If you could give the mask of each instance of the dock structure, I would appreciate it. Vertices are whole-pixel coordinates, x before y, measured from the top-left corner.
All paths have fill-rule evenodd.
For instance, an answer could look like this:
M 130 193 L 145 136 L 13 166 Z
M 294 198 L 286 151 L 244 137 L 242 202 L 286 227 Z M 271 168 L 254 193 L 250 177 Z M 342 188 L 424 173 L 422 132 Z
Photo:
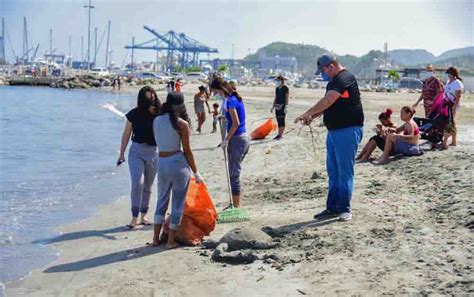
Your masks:
M 177 64 L 182 67 L 198 66 L 199 62 L 199 54 L 204 53 L 208 54 L 213 53 L 218 53 L 218 48 L 212 48 L 192 38 L 183 33 L 177 33 L 171 30 L 164 34 L 159 33 L 155 30 L 147 26 L 143 26 L 145 30 L 152 34 L 154 38 L 148 41 L 137 44 L 133 41 L 131 45 L 125 45 L 126 49 L 152 50 L 165 53 L 167 58 L 166 59 L 167 69 L 173 70 Z
M 56 82 L 60 80 L 60 78 L 54 77 L 45 77 L 23 76 L 12 76 L 9 80 L 9 85 L 18 86 L 50 86 L 51 84 Z

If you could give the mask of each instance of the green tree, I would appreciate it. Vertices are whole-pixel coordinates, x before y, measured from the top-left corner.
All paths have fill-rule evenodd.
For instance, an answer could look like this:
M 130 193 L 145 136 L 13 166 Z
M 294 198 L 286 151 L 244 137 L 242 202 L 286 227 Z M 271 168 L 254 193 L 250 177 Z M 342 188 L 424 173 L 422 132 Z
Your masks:
M 222 72 L 224 73 L 229 72 L 229 68 L 230 69 L 228 65 L 224 64 L 222 65 L 220 65 L 217 70 L 218 72 Z
M 393 70 L 389 70 L 387 74 L 388 78 L 394 80 L 392 81 L 396 81 L 396 82 L 400 80 L 400 75 L 397 71 Z

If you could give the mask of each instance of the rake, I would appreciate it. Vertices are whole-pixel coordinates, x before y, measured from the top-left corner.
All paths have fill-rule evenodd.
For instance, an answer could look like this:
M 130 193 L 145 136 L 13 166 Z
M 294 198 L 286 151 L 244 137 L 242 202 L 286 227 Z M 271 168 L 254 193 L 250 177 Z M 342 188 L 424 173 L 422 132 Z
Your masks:
M 247 221 L 251 219 L 247 211 L 241 208 L 235 207 L 233 203 L 231 187 L 230 179 L 230 175 L 228 165 L 228 157 L 226 148 L 223 148 L 225 166 L 226 175 L 228 190 L 230 204 L 228 208 L 218 213 L 218 223 L 226 223 Z M 225 133 L 223 122 L 226 118 L 222 118 L 219 120 L 219 124 L 221 132 L 221 137 L 224 141 L 226 132 Z

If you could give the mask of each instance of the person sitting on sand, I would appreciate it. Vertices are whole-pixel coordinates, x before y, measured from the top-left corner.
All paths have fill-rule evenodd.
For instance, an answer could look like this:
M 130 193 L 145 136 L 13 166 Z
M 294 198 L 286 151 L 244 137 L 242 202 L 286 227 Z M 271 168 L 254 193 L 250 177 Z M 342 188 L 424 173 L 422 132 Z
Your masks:
M 386 136 L 391 129 L 395 130 L 397 128 L 395 124 L 391 121 L 391 114 L 394 112 L 390 109 L 388 109 L 384 112 L 380 113 L 378 118 L 381 124 L 377 124 L 375 129 L 376 135 L 372 137 L 359 154 L 356 159 L 360 162 L 364 162 L 369 160 L 372 153 L 375 149 L 377 147 L 383 151 L 385 147 L 385 142 Z
M 158 195 L 157 206 L 154 219 L 154 229 L 153 246 L 158 246 L 160 243 L 160 235 L 168 208 L 170 199 L 170 194 L 172 194 L 171 210 L 168 240 L 165 248 L 173 248 L 177 246 L 175 238 L 178 229 L 183 215 L 187 192 L 191 176 L 191 169 L 194 174 L 195 179 L 197 183 L 202 183 L 202 178 L 197 169 L 190 143 L 190 121 L 184 103 L 184 97 L 182 93 L 176 91 L 168 94 L 166 102 L 163 105 L 160 115 L 156 117 L 153 123 L 153 130 L 159 153 L 159 157 L 157 163 L 158 187 Z
M 161 103 L 158 98 L 153 88 L 146 86 L 140 89 L 137 100 L 137 107 L 131 110 L 125 115 L 127 120 L 123 133 L 121 141 L 120 152 L 117 162 L 117 166 L 126 161 L 124 156 L 130 137 L 132 142 L 128 157 L 128 162 L 131 180 L 131 205 L 132 219 L 130 223 L 127 227 L 134 230 L 138 224 L 138 216 L 140 212 L 140 224 L 147 225 L 151 224 L 146 217 L 149 208 L 149 204 L 151 193 L 151 189 L 155 179 L 156 173 L 157 148 L 152 128 L 153 122 L 157 113 L 161 107 Z
M 204 104 L 205 106 L 206 104 L 208 112 L 211 113 L 211 112 L 208 101 L 208 95 L 204 86 L 200 86 L 199 88 L 199 92 L 195 94 L 194 99 L 194 107 L 196 115 L 198 119 L 198 125 L 197 132 L 201 133 L 202 127 L 206 119 L 206 113 Z
M 409 106 L 403 106 L 400 112 L 400 117 L 404 124 L 393 132 L 387 135 L 383 155 L 374 163 L 379 164 L 383 164 L 388 163 L 390 155 L 395 154 L 402 154 L 408 156 L 413 156 L 422 154 L 419 145 L 420 131 L 418 126 L 413 119 L 415 112 L 414 108 Z

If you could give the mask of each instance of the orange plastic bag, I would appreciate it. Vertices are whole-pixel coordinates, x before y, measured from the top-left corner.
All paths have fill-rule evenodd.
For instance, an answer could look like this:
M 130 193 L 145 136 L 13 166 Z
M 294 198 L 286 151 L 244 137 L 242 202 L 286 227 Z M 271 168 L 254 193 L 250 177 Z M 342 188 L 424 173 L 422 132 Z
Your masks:
M 276 130 L 277 127 L 272 118 L 270 118 L 254 130 L 251 134 L 251 139 L 253 140 L 257 140 L 266 138 L 272 131 Z
M 186 198 L 186 202 L 184 211 L 184 215 L 192 219 L 194 224 L 198 227 L 202 229 L 205 235 L 208 235 L 214 230 L 218 216 L 216 210 L 206 186 L 205 183 L 197 184 L 194 178 L 191 179 Z
M 187 245 L 195 246 L 201 244 L 202 240 L 205 235 L 204 231 L 202 229 L 195 225 L 193 219 L 185 215 L 184 215 L 182 219 L 180 227 L 176 234 L 176 240 L 181 243 Z
M 176 240 L 182 244 L 195 246 L 200 244 L 204 236 L 209 235 L 214 230 L 218 215 L 205 184 L 197 184 L 194 178 L 191 179 L 187 194 L 183 217 L 179 228 L 176 233 Z M 169 233 L 170 216 L 166 217 L 163 228 L 164 233 Z

